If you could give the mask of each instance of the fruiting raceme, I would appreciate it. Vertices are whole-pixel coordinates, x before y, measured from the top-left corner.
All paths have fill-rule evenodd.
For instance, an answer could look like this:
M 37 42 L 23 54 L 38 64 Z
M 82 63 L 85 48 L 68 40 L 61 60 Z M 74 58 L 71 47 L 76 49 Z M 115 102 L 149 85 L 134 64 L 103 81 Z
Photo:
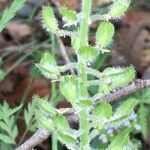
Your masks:
M 127 85 L 132 82 L 135 78 L 136 75 L 135 70 L 133 66 L 131 66 L 127 68 L 109 68 L 105 69 L 103 73 L 100 76 L 100 86 L 99 91 L 103 94 L 105 95 L 107 93 L 114 89 L 122 87 Z

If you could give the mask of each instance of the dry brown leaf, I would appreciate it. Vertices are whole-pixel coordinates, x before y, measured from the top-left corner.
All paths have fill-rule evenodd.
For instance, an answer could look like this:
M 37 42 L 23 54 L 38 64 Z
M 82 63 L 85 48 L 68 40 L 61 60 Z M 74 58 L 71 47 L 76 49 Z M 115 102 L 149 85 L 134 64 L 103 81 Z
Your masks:
M 7 24 L 6 29 L 7 29 L 9 34 L 10 34 L 14 41 L 22 41 L 31 36 L 32 32 L 30 27 L 26 24 L 22 24 L 15 22 L 11 22 Z

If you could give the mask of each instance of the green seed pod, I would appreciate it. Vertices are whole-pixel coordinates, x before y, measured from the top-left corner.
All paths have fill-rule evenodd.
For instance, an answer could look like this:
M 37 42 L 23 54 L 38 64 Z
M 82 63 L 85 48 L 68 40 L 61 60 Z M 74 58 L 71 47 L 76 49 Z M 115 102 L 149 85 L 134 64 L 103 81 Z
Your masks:
M 45 111 L 48 112 L 51 117 L 57 116 L 56 115 L 57 113 L 54 107 L 53 106 L 52 107 L 50 103 L 44 100 L 41 100 L 39 103 L 40 107 Z
M 60 114 L 59 114 L 53 118 L 53 121 L 56 127 L 56 128 L 61 129 L 69 129 L 69 125 L 68 121 L 65 116 L 64 116 Z
M 68 8 L 64 6 L 60 8 L 59 11 L 62 16 L 64 20 L 64 21 L 71 22 L 77 21 L 78 17 L 77 19 L 77 15 L 75 11 L 71 10 Z
M 64 143 L 71 144 L 75 144 L 76 140 L 76 138 L 71 134 L 58 130 L 57 133 L 58 139 Z
M 96 41 L 97 45 L 103 48 L 107 46 L 111 41 L 114 34 L 114 27 L 112 23 L 108 22 L 101 22 L 97 30 L 96 35 Z
M 100 85 L 99 92 L 103 94 L 104 95 L 110 92 L 111 90 L 119 88 L 127 85 L 132 82 L 135 78 L 136 75 L 135 70 L 133 66 L 131 66 L 127 68 L 107 68 L 104 72 L 100 74 L 100 81 L 101 79 Z
M 57 33 L 58 29 L 58 24 L 56 19 L 52 8 L 48 6 L 43 6 L 42 11 L 42 17 L 43 21 L 42 19 L 43 26 L 48 32 Z
M 94 47 L 86 46 L 81 46 L 79 49 L 78 54 L 79 52 L 79 56 L 80 54 L 82 58 L 83 57 L 85 60 L 86 61 L 92 61 L 98 54 L 98 49 Z
M 72 47 L 77 51 L 79 50 L 80 46 L 80 38 L 75 35 L 72 35 L 71 40 Z
M 92 115 L 100 118 L 104 118 L 102 117 L 108 118 L 112 116 L 112 107 L 109 103 L 103 102 L 101 103 L 99 103 L 94 109 L 92 113 Z
M 37 110 L 36 108 L 35 112 L 35 116 L 37 120 L 43 127 L 51 132 L 55 131 L 54 130 L 53 124 L 51 119 L 46 118 L 48 117 L 45 117 L 44 113 L 43 115 L 41 110 L 40 112 L 40 109 Z
M 88 99 L 85 100 L 84 98 L 83 100 L 79 100 L 77 103 L 78 106 L 82 108 L 86 108 L 85 109 L 91 106 L 92 106 L 93 103 L 92 100 Z
M 112 8 L 111 9 L 110 14 L 112 18 L 118 18 L 123 15 L 124 15 L 124 14 L 127 10 L 130 4 L 131 4 L 131 0 L 114 0 L 114 4 Z
M 77 99 L 77 95 L 78 91 L 77 90 L 78 78 L 76 76 L 70 75 L 66 75 L 68 76 L 63 76 L 65 77 L 61 78 L 60 83 L 60 90 L 62 94 L 66 97 L 68 101 L 73 102 Z
M 121 104 L 116 110 L 113 115 L 112 120 L 116 120 L 121 118 L 130 116 L 134 109 L 136 105 L 137 104 L 136 99 L 132 98 L 128 98 L 127 100 L 121 103 Z
M 57 79 L 59 75 L 59 71 L 54 57 L 48 52 L 45 52 L 42 57 L 39 64 L 36 64 L 36 65 L 40 70 L 45 77 L 49 79 Z

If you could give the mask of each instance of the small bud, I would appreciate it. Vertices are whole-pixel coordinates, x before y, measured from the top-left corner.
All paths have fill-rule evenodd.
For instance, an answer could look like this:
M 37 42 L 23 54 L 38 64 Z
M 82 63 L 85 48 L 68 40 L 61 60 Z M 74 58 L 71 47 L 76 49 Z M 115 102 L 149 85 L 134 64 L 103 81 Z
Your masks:
M 118 130 L 119 128 L 119 126 L 114 126 L 114 128 L 113 126 L 114 130 Z
M 113 129 L 111 128 L 107 130 L 107 133 L 110 135 L 114 134 L 113 133 Z
M 131 120 L 136 120 L 137 118 L 137 114 L 136 114 L 133 112 L 130 117 Z
M 107 143 L 108 139 L 107 141 L 107 138 L 105 134 L 103 134 L 99 136 L 99 138 L 103 143 Z
M 130 127 L 131 125 L 129 120 L 125 120 L 124 122 L 124 126 Z
M 105 125 L 104 129 L 107 130 L 110 128 L 109 125 Z
M 141 130 L 141 126 L 138 124 L 137 123 L 134 127 L 137 131 Z

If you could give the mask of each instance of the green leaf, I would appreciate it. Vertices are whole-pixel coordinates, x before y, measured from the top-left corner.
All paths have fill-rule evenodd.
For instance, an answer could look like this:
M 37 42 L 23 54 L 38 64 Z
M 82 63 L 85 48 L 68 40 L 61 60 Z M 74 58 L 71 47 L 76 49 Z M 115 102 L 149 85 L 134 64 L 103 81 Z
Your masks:
M 77 15 L 75 11 L 71 10 L 64 6 L 60 8 L 59 11 L 61 15 L 62 15 L 64 20 L 70 22 L 72 22 L 77 21 L 78 17 L 77 19 Z
M 101 22 L 97 30 L 96 35 L 96 41 L 98 46 L 102 47 L 106 47 L 111 41 L 114 34 L 114 27 L 112 23 L 108 22 Z
M 4 80 L 4 79 L 6 75 L 6 73 L 2 70 L 0 68 L 0 81 Z
M 0 136 L 0 140 L 5 143 L 10 144 L 15 144 L 15 140 L 18 134 L 18 130 L 15 117 L 12 115 L 15 113 L 23 106 L 21 105 L 13 109 L 11 109 L 6 101 L 5 100 L 3 104 L 4 105 L 0 104 L 0 128 L 1 132 Z
M 98 49 L 94 47 L 85 46 L 81 46 L 79 49 L 78 54 L 79 52 L 79 56 L 80 54 L 85 60 L 86 61 L 90 61 L 94 59 L 98 54 Z
M 60 90 L 65 97 L 66 97 L 68 101 L 73 102 L 77 99 L 77 90 L 78 78 L 76 76 L 72 75 L 68 75 L 64 77 L 60 80 Z
M 69 124 L 68 121 L 65 116 L 64 116 L 60 114 L 59 114 L 53 118 L 53 121 L 55 125 L 58 129 L 68 129 L 69 128 Z
M 12 137 L 16 138 L 18 134 L 18 130 L 17 126 L 13 126 L 15 127 L 12 129 Z
M 138 111 L 139 121 L 141 128 L 142 133 L 145 139 L 147 138 L 147 137 L 148 131 L 147 133 L 148 129 L 148 118 L 149 112 L 146 106 L 145 108 L 143 104 L 141 104 L 139 110 Z
M 51 105 L 48 101 L 44 100 L 41 100 L 39 103 L 40 107 L 45 111 L 48 112 L 51 117 L 56 116 L 57 113 L 54 107 L 52 106 Z
M 141 92 L 143 93 L 139 93 L 137 98 L 139 99 L 139 103 L 141 103 L 150 104 L 150 88 L 146 88 L 148 89 L 145 89 Z
M 99 92 L 103 94 L 104 95 L 105 95 L 111 91 L 111 90 L 126 86 L 127 85 L 132 82 L 135 78 L 136 75 L 135 70 L 133 66 L 129 66 L 131 67 L 123 68 L 109 68 L 105 69 L 101 74 L 100 72 L 100 79 L 101 79 L 99 88 Z
M 5 100 L 3 104 L 4 105 L 0 105 L 0 113 L 1 111 L 0 116 L 0 120 L 5 118 L 9 117 L 15 113 L 20 109 L 22 108 L 20 107 L 24 106 L 22 104 L 19 106 L 13 109 L 9 108 L 9 106 L 7 102 Z
M 47 118 L 40 109 L 36 109 L 35 112 L 35 116 L 37 120 L 40 124 L 41 125 L 46 129 L 51 132 L 55 131 L 54 130 L 53 124 L 51 119 Z
M 75 144 L 76 140 L 76 138 L 71 134 L 58 130 L 57 133 L 58 139 L 63 142 L 69 144 Z
M 0 17 L 0 32 L 4 29 L 7 23 L 15 16 L 17 11 L 22 8 L 24 4 L 27 0 L 14 0 L 10 6 L 11 7 L 6 8 Z
M 57 79 L 59 74 L 59 72 L 55 59 L 49 52 L 45 52 L 42 57 L 39 64 L 36 64 L 36 65 L 40 70 L 45 77 L 51 79 Z
M 131 116 L 132 111 L 133 113 L 134 108 L 136 105 L 136 99 L 132 98 L 129 98 L 129 99 L 121 103 L 122 104 L 118 107 L 113 115 L 112 119 L 114 120 L 129 116 L 130 114 Z
M 71 37 L 71 41 L 72 47 L 76 50 L 74 51 L 78 51 L 80 47 L 81 43 L 80 42 L 80 37 L 79 37 L 76 35 L 72 35 Z
M 131 4 L 131 0 L 125 0 L 121 1 L 117 0 L 114 0 L 114 4 L 112 8 L 111 9 L 110 14 L 112 18 L 117 18 L 123 15 L 124 15 L 124 14 L 127 10 L 130 4 Z
M 42 11 L 42 17 L 43 21 L 42 21 L 44 29 L 45 27 L 46 29 L 46 30 L 53 33 L 57 33 L 58 29 L 58 24 L 56 19 L 54 13 L 53 9 L 49 6 L 43 6 Z
M 15 113 L 22 108 L 23 104 L 19 105 L 21 106 L 16 107 L 9 112 L 9 116 Z
M 6 135 L 0 133 L 0 141 L 1 141 L 7 144 L 15 144 L 14 140 L 10 137 Z
M 126 133 L 122 132 L 124 133 L 118 133 L 120 134 L 114 137 L 114 138 L 107 149 L 108 150 L 125 150 L 125 149 L 127 146 L 129 142 L 129 135 L 130 134 Z
M 101 102 L 103 103 L 99 103 L 94 109 L 92 113 L 92 115 L 102 118 L 104 118 L 102 117 L 108 118 L 112 116 L 112 108 L 110 104 L 105 102 Z
M 26 110 L 24 110 L 24 117 L 26 126 L 29 127 L 34 114 L 33 112 L 33 108 L 31 103 L 28 103 L 28 106 Z
M 80 100 L 76 103 L 79 107 L 87 109 L 88 107 L 92 106 L 93 103 L 92 100 L 88 99 L 84 100 L 86 99 L 82 99 Z

